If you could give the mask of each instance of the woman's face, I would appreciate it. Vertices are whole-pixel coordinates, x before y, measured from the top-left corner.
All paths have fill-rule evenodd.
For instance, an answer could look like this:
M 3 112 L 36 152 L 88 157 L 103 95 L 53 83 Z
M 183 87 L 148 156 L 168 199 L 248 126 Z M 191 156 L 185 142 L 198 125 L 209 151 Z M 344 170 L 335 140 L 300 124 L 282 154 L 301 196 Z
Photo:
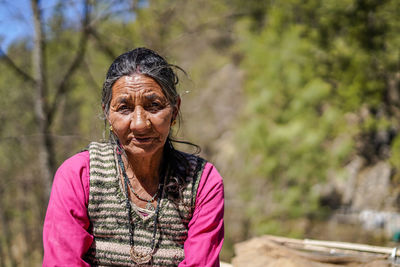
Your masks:
M 158 153 L 162 153 L 163 147 L 168 136 L 171 124 L 177 113 L 179 107 L 172 107 L 158 83 L 153 79 L 147 76 L 139 74 L 135 74 L 131 76 L 123 76 L 115 82 L 112 88 L 112 96 L 108 118 L 114 132 L 119 139 L 122 146 L 128 155 L 135 156 L 151 156 Z

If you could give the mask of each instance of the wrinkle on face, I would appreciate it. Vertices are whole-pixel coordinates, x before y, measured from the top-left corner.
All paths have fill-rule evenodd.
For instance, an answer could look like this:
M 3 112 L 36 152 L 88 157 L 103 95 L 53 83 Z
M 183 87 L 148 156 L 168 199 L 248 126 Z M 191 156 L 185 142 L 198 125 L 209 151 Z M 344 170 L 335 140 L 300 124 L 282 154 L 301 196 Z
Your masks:
M 155 153 L 161 151 L 165 143 L 168 136 L 173 115 L 175 108 L 169 103 L 160 86 L 153 78 L 140 74 L 136 74 L 132 76 L 124 76 L 117 80 L 112 88 L 112 98 L 110 103 L 109 118 L 110 123 L 113 127 L 114 131 L 121 143 L 127 153 L 138 154 L 142 153 L 149 154 Z M 150 138 L 152 142 L 142 142 L 137 137 Z

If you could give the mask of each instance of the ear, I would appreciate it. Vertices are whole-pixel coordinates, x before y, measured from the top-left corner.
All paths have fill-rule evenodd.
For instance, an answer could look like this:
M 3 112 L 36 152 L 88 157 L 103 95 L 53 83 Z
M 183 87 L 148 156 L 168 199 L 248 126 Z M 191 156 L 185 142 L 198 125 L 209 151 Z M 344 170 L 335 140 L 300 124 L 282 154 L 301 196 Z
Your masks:
M 180 96 L 178 96 L 176 102 L 175 106 L 174 107 L 173 115 L 172 119 L 175 120 L 179 112 L 181 103 L 181 99 Z

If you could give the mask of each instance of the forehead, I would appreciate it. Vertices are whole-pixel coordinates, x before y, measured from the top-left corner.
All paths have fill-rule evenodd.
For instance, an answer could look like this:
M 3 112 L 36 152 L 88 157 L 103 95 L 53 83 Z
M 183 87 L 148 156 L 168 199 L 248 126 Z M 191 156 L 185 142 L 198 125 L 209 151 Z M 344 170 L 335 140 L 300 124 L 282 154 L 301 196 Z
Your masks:
M 114 84 L 112 88 L 112 94 L 113 98 L 119 95 L 125 95 L 135 93 L 147 93 L 145 94 L 151 93 L 164 96 L 164 94 L 159 84 L 152 78 L 145 75 L 139 74 L 135 74 L 131 76 L 123 76 L 117 80 Z

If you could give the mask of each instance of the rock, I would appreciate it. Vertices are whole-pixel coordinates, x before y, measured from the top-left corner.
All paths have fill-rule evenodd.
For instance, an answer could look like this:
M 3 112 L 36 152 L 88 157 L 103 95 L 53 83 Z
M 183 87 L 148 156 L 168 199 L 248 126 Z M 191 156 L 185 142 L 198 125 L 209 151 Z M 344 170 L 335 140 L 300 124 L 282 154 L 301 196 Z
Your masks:
M 313 252 L 302 249 L 298 249 L 280 244 L 274 240 L 271 236 L 263 236 L 255 238 L 249 240 L 235 245 L 235 256 L 232 261 L 232 265 L 235 267 L 246 267 L 250 266 L 255 267 L 328 267 L 349 266 L 356 267 L 360 266 L 367 267 L 390 267 L 390 262 L 383 259 L 381 255 L 373 256 L 358 255 L 354 253 L 347 255 L 343 254 L 323 252 L 315 250 Z M 300 239 L 294 242 L 300 244 Z
M 345 168 L 348 174 L 348 177 L 344 183 L 341 183 L 340 189 L 344 190 L 343 191 L 343 196 L 342 203 L 345 205 L 350 205 L 353 200 L 355 190 L 356 192 L 357 182 L 357 177 L 365 162 L 361 157 L 355 157 L 355 159 L 350 162 Z
M 372 166 L 361 171 L 358 176 L 357 185 L 356 189 L 354 193 L 352 204 L 352 210 L 359 211 L 365 209 L 379 210 L 383 208 L 386 202 L 386 198 L 390 195 L 391 191 L 391 185 L 390 181 L 391 173 L 391 168 L 388 162 L 379 162 Z

